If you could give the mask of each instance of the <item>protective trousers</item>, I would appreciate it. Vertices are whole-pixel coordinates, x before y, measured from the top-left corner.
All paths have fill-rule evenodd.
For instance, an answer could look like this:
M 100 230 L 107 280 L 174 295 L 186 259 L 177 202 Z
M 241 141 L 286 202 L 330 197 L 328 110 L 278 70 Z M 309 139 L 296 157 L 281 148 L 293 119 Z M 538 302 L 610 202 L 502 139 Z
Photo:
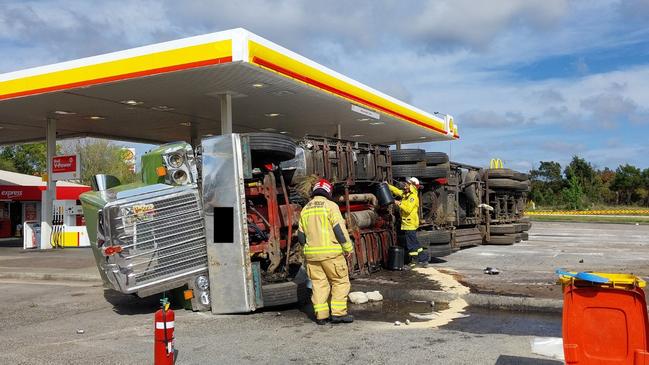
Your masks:
M 429 261 L 428 253 L 425 249 L 421 247 L 416 235 L 416 231 L 412 230 L 403 231 L 405 236 L 408 253 L 410 257 L 410 263 L 412 266 L 415 262 L 424 263 Z
M 336 316 L 343 316 L 347 314 L 347 302 L 350 286 L 347 263 L 342 254 L 337 257 L 320 261 L 307 261 L 307 272 L 312 282 L 312 301 L 317 319 L 325 319 L 329 317 L 331 307 L 331 315 Z M 331 300 L 329 304 L 330 295 Z

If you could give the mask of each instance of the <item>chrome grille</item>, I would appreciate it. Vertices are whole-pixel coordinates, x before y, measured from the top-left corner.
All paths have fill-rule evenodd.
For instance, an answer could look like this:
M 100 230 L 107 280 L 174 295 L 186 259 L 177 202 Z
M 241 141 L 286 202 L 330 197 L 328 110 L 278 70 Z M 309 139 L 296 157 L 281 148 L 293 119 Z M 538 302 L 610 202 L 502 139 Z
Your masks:
M 204 223 L 200 197 L 196 187 L 176 187 L 153 194 L 134 197 L 133 201 L 122 202 L 113 206 L 111 212 L 111 243 L 123 247 L 119 262 L 116 262 L 125 291 L 131 292 L 159 284 L 207 269 L 207 259 Z

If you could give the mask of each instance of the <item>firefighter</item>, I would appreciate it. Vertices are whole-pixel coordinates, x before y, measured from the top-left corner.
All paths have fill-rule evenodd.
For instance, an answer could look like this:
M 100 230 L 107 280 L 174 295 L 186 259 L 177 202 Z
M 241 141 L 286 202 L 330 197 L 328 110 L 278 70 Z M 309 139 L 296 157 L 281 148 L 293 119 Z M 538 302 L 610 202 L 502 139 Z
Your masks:
M 338 205 L 331 200 L 333 187 L 327 180 L 321 179 L 312 189 L 312 200 L 302 209 L 298 231 L 298 240 L 302 244 L 307 264 L 307 273 L 312 282 L 312 300 L 317 324 L 322 325 L 326 324 L 329 320 L 333 323 L 353 323 L 353 316 L 347 313 L 347 302 L 350 285 L 348 272 L 347 259 L 351 254 L 353 247 Z
M 393 195 L 402 199 L 395 202 L 400 207 L 401 223 L 401 229 L 405 235 L 406 245 L 410 260 L 408 268 L 414 268 L 418 264 L 423 267 L 426 267 L 428 262 L 428 253 L 423 249 L 418 241 L 416 233 L 419 226 L 419 199 L 418 190 L 420 186 L 419 180 L 415 177 L 409 177 L 403 190 L 392 185 L 388 184 L 389 188 Z

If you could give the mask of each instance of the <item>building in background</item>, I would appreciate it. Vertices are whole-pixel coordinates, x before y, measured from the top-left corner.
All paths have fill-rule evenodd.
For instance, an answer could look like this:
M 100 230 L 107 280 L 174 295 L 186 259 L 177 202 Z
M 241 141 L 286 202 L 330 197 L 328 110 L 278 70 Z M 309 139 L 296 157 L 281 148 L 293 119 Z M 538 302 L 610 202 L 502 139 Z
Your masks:
M 0 170 L 0 239 L 20 235 L 18 228 L 28 221 L 40 221 L 42 193 L 46 186 L 41 177 Z M 64 214 L 66 223 L 72 226 L 80 226 L 84 225 L 82 213 L 74 209 L 80 194 L 92 189 L 88 186 L 62 181 L 58 181 L 56 189 L 56 199 Z

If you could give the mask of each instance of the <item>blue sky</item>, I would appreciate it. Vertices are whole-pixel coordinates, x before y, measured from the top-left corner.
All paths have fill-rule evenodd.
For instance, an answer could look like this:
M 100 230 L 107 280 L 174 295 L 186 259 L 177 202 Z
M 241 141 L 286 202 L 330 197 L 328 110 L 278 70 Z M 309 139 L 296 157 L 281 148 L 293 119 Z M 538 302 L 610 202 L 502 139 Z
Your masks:
M 423 144 L 425 149 L 451 152 L 453 160 L 484 166 L 493 157 L 501 158 L 508 167 L 524 170 L 534 167 L 543 159 L 566 163 L 575 153 L 602 167 L 629 163 L 649 168 L 649 0 L 609 1 L 549 0 L 493 1 L 456 0 L 399 2 L 386 0 L 332 1 L 324 2 L 277 0 L 223 2 L 213 1 L 5 1 L 0 1 L 0 72 L 4 72 L 236 27 L 243 27 L 340 72 L 430 112 L 437 111 L 452 114 L 460 127 L 461 141 Z

